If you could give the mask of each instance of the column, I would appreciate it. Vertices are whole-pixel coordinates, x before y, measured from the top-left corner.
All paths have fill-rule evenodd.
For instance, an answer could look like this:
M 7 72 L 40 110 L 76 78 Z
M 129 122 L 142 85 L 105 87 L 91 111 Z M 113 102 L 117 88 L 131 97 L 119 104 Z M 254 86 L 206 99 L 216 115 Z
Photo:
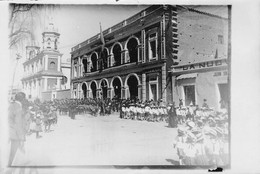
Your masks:
M 122 86 L 121 89 L 121 97 L 122 99 L 126 99 L 126 91 L 124 86 Z
M 141 36 L 141 40 L 143 47 L 143 49 L 142 54 L 143 52 L 142 59 L 143 57 L 142 62 L 146 62 L 146 53 L 145 48 L 146 50 L 146 45 L 145 38 L 146 40 L 145 35 L 145 30 L 142 30 Z
M 137 46 L 138 52 L 138 63 L 141 63 L 142 61 L 143 52 L 142 54 L 143 46 L 143 45 L 141 44 Z
M 48 55 L 45 55 L 44 58 L 44 70 L 48 70 Z
M 62 57 L 58 56 L 58 67 L 57 69 L 60 73 L 61 69 L 61 58 Z
M 138 86 L 138 99 L 140 99 L 141 101 L 142 97 L 142 84 L 141 84 L 139 85 Z
M 91 68 L 90 65 L 91 59 L 89 55 L 87 58 L 87 72 L 91 72 Z
M 79 56 L 78 59 L 78 64 L 77 65 L 78 69 L 77 67 L 78 71 L 78 76 L 76 77 L 81 77 L 81 60 Z
M 127 63 L 126 58 L 126 54 L 127 50 L 122 50 L 121 53 L 121 64 L 123 64 Z
M 83 65 L 82 58 L 80 58 L 79 61 L 80 62 L 79 65 L 80 73 L 80 77 L 83 77 L 83 68 L 82 70 Z
M 112 99 L 112 93 L 111 95 L 112 89 L 111 87 L 107 89 L 107 97 Z
M 162 92 L 162 96 L 163 102 L 166 102 L 167 98 L 167 89 L 166 84 L 167 86 L 166 79 L 166 63 L 164 63 L 164 65 L 162 67 L 162 90 L 161 88 Z
M 128 50 L 125 50 L 125 63 L 130 63 L 130 59 L 129 52 Z
M 111 55 L 108 55 L 107 60 L 107 64 L 108 68 L 111 67 Z
M 80 83 L 78 83 L 77 86 L 77 97 L 79 100 L 81 91 L 80 88 Z
M 29 94 L 31 98 L 32 96 L 32 84 L 33 86 L 32 81 L 30 81 L 29 84 Z
M 161 55 L 162 59 L 165 59 L 166 58 L 165 53 L 166 53 L 165 40 L 165 15 L 164 13 L 163 18 L 161 22 L 161 40 L 162 38 L 161 43 Z
M 57 86 L 56 90 L 60 90 L 61 88 L 61 78 L 59 78 L 61 77 L 57 78 Z
M 130 98 L 130 94 L 129 87 L 127 85 L 125 88 L 125 96 L 126 100 L 128 98 Z
M 38 79 L 38 83 L 37 81 L 38 85 L 38 97 L 40 100 L 41 96 L 41 79 Z
M 97 98 L 101 98 L 101 94 L 100 94 L 102 90 L 101 89 L 97 89 L 96 94 Z
M 111 61 L 110 59 L 111 62 L 110 67 L 113 67 L 114 65 L 114 57 L 113 52 L 110 57 Z
M 89 93 L 89 98 L 93 98 L 92 90 L 87 91 L 89 92 L 88 95 Z
M 48 88 L 47 83 L 47 78 L 45 76 L 44 79 L 43 84 L 44 82 L 44 89 L 43 87 L 44 91 L 47 91 Z
M 36 92 L 35 95 L 36 93 L 35 97 L 38 98 L 39 98 L 39 87 L 38 80 L 37 78 L 35 84 L 36 82 Z
M 142 100 L 145 101 L 146 99 L 146 75 L 144 72 L 142 75 Z
M 112 86 L 111 91 L 111 100 L 113 98 L 115 94 L 114 89 Z

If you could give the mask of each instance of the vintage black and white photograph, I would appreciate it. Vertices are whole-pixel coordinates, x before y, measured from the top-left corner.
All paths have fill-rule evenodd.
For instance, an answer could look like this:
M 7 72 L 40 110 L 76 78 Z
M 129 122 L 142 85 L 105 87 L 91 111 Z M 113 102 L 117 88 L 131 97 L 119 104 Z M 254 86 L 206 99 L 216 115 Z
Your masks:
M 10 169 L 6 171 L 20 173 L 20 166 L 24 173 L 38 172 L 36 167 L 57 167 L 115 168 L 154 169 L 208 169 L 214 167 L 230 170 L 231 154 L 231 125 L 232 115 L 230 111 L 231 99 L 232 62 L 231 47 L 232 5 L 223 5 L 139 4 L 56 4 L 10 3 L 8 7 L 8 32 L 10 60 L 8 94 L 8 122 L 6 126 L 8 131 L 8 145 L 1 162 Z

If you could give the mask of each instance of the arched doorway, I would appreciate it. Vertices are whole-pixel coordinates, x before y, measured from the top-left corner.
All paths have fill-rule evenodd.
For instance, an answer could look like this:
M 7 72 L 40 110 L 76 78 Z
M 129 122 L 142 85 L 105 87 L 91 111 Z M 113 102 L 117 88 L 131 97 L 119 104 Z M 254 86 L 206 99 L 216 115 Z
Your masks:
M 106 99 L 107 97 L 108 84 L 107 84 L 106 80 L 102 80 L 101 82 L 101 86 L 102 94 L 101 94 L 103 99 Z
M 91 85 L 91 89 L 93 98 L 97 98 L 96 97 L 97 86 L 95 82 L 92 82 Z
M 85 83 L 82 84 L 83 98 L 87 98 L 87 87 Z
M 119 99 L 121 98 L 121 82 L 119 78 L 115 78 L 113 81 L 112 86 L 113 84 L 114 93 L 115 97 Z
M 121 48 L 119 44 L 117 44 L 113 47 L 114 61 L 114 65 L 111 66 L 117 66 L 121 65 Z
M 128 42 L 127 45 L 127 47 L 129 54 L 131 64 L 133 62 L 137 62 L 138 58 L 138 43 L 136 39 L 135 38 L 131 38 Z
M 138 82 L 137 77 L 136 77 L 133 75 L 132 75 L 128 78 L 127 82 L 128 88 L 129 86 L 130 99 L 134 99 L 138 98 Z

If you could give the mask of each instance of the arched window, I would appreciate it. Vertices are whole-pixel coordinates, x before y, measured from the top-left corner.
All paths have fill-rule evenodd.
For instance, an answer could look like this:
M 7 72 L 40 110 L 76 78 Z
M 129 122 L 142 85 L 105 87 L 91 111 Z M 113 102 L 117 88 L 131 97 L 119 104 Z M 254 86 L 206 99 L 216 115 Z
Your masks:
M 111 66 L 117 66 L 121 65 L 121 48 L 119 44 L 117 44 L 113 47 L 114 61 L 114 65 Z
M 50 69 L 51 70 L 55 70 L 56 66 L 55 68 L 55 62 L 51 61 L 53 62 L 50 62 L 49 70 Z
M 127 48 L 129 53 L 130 61 L 130 63 L 135 62 L 137 62 L 138 58 L 138 43 L 136 39 L 135 38 L 131 38 L 128 42 L 127 44 Z
M 91 58 L 90 69 L 91 67 L 91 72 L 93 72 L 97 70 L 97 56 L 94 52 L 94 54 L 92 54 Z
M 104 49 L 102 53 L 103 65 L 104 70 L 105 69 L 108 68 L 108 53 L 107 49 Z
M 87 87 L 85 83 L 83 83 L 82 88 L 83 93 L 83 97 L 86 98 L 87 96 Z
M 88 62 L 86 58 L 83 58 L 83 61 L 82 61 L 84 69 L 84 73 L 87 73 Z

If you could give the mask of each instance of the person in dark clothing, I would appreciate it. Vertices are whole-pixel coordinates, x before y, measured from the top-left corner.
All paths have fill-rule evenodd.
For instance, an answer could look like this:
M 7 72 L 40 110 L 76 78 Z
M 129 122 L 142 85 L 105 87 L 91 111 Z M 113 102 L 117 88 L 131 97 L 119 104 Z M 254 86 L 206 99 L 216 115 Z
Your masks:
M 183 107 L 183 100 L 181 99 L 179 99 L 179 106 L 180 108 Z
M 169 105 L 171 106 L 169 107 L 171 107 L 168 113 L 169 119 L 169 125 L 167 126 L 174 128 L 178 127 L 177 126 L 177 116 L 174 103 Z
M 209 108 L 208 104 L 207 103 L 207 99 L 205 99 L 204 98 L 202 107 L 205 108 Z

